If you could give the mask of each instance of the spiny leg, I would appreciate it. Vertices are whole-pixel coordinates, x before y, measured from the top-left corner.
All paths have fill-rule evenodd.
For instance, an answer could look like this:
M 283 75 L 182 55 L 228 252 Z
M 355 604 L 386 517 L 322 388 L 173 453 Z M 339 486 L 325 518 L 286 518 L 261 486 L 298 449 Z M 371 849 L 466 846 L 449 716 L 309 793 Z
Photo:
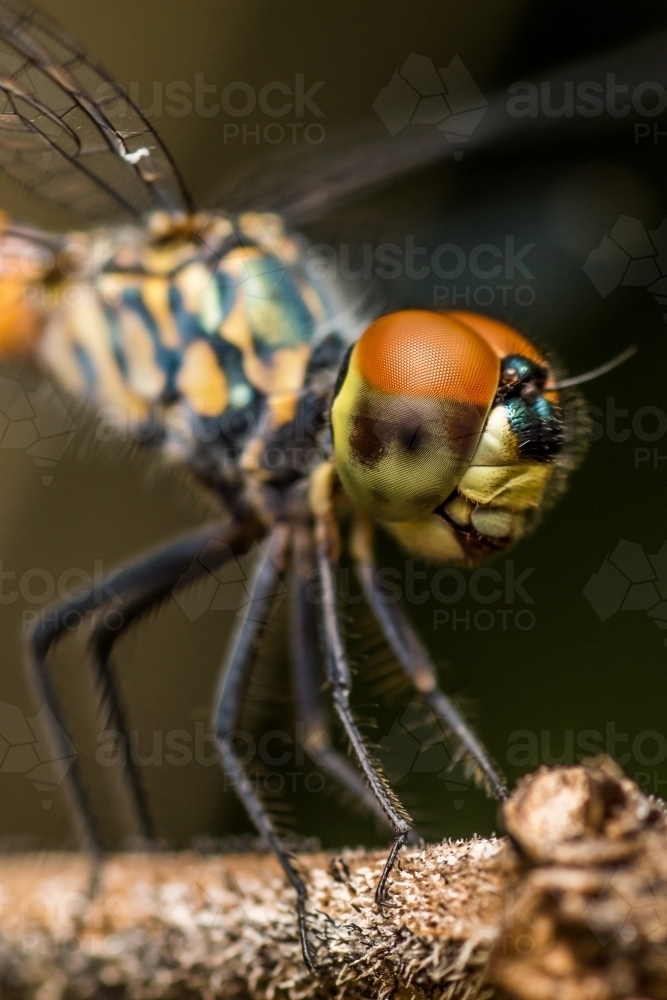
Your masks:
M 290 661 L 296 704 L 304 726 L 305 748 L 312 761 L 349 792 L 352 797 L 386 829 L 393 829 L 377 799 L 357 771 L 346 758 L 332 747 L 320 698 L 319 655 L 320 651 L 317 608 L 309 593 L 315 566 L 311 531 L 305 523 L 299 523 L 294 527 L 292 539 L 291 591 L 290 597 L 291 637 Z
M 156 831 L 146 792 L 130 750 L 129 729 L 126 712 L 120 692 L 116 684 L 110 657 L 114 645 L 140 616 L 142 611 L 146 611 L 164 598 L 163 585 L 159 589 L 159 595 L 151 601 L 154 591 L 150 582 L 141 594 L 124 605 L 119 626 L 115 629 L 111 627 L 106 613 L 95 627 L 91 637 L 90 646 L 92 666 L 100 685 L 107 713 L 107 721 L 105 728 L 113 729 L 123 738 L 126 749 L 123 766 L 131 803 L 143 837 L 150 842 L 156 840 Z
M 372 608 L 388 642 L 398 659 L 406 675 L 436 715 L 456 737 L 476 762 L 492 794 L 501 800 L 507 797 L 507 790 L 504 780 L 493 765 L 485 748 L 473 730 L 447 695 L 438 687 L 437 672 L 427 653 L 413 629 L 403 609 L 397 605 L 387 606 L 377 583 L 377 576 L 372 547 L 373 535 L 372 525 L 365 519 L 357 518 L 353 534 L 353 547 L 356 565 L 367 599 Z
M 347 661 L 337 606 L 335 566 L 338 562 L 340 547 L 332 500 L 334 481 L 334 467 L 324 462 L 311 476 L 311 505 L 316 518 L 316 542 L 318 573 L 322 591 L 322 621 L 327 673 L 335 708 L 370 787 L 395 832 L 395 839 L 376 889 L 375 900 L 379 907 L 387 906 L 386 885 L 400 848 L 404 845 L 412 829 L 408 816 L 370 754 L 354 719 L 349 702 L 352 683 L 349 665 Z
M 193 584 L 207 574 L 218 568 L 235 554 L 225 536 L 212 537 L 207 532 L 202 539 L 202 546 L 196 557 L 188 561 L 189 552 L 177 553 L 169 571 L 147 580 L 140 586 L 134 587 L 123 601 L 119 625 L 114 626 L 109 619 L 109 611 L 102 616 L 92 633 L 90 645 L 93 665 L 109 710 L 109 722 L 125 740 L 125 747 L 129 746 L 129 729 L 125 711 L 110 658 L 115 645 L 131 626 L 177 591 Z M 149 840 L 154 840 L 156 835 L 148 800 L 139 771 L 131 754 L 125 754 L 125 772 L 132 806 L 138 819 L 142 835 Z M 113 611 L 118 606 L 115 601 L 109 608 Z
M 114 669 L 110 661 L 112 650 L 116 643 L 143 614 L 159 604 L 173 588 L 178 578 L 178 574 L 169 588 L 161 579 L 158 587 L 149 581 L 143 589 L 130 600 L 124 603 L 120 625 L 114 629 L 110 624 L 106 613 L 93 630 L 90 643 L 92 665 L 100 685 L 107 708 L 107 726 L 116 730 L 124 740 L 125 747 L 129 748 L 129 726 L 123 701 L 114 676 Z M 124 758 L 124 773 L 131 802 L 142 836 L 149 841 L 155 841 L 156 832 L 147 794 L 132 755 L 128 749 Z
M 355 522 L 352 539 L 352 547 L 357 570 L 367 599 L 381 627 L 387 641 L 397 658 L 404 672 L 416 690 L 421 694 L 434 713 L 457 738 L 476 763 L 490 792 L 499 800 L 504 800 L 508 793 L 505 781 L 494 766 L 485 747 L 450 698 L 439 688 L 436 669 L 401 607 L 397 604 L 387 605 L 377 582 L 377 575 L 373 552 L 373 526 L 366 518 L 358 517 Z
M 276 583 L 284 569 L 289 541 L 289 527 L 280 522 L 273 529 L 262 546 L 263 550 L 251 582 L 249 603 L 244 616 L 239 622 L 222 665 L 213 722 L 224 769 L 232 780 L 234 788 L 255 826 L 271 847 L 297 895 L 297 910 L 300 938 L 304 959 L 309 968 L 314 972 L 314 964 L 307 936 L 306 917 L 306 886 L 292 862 L 246 772 L 233 751 L 230 738 L 235 730 L 249 680 L 255 651 L 260 641 L 260 633 L 269 616 L 276 595 Z
M 29 637 L 26 661 L 26 669 L 37 694 L 46 704 L 55 720 L 50 736 L 58 757 L 70 756 L 71 752 L 64 713 L 55 687 L 47 658 L 51 648 L 66 632 L 79 627 L 87 615 L 135 595 L 148 585 L 163 586 L 174 577 L 187 572 L 194 561 L 210 543 L 227 545 L 232 553 L 242 552 L 258 531 L 256 521 L 236 521 L 226 528 L 217 524 L 197 531 L 160 551 L 121 571 L 94 587 L 46 612 Z M 65 787 L 81 844 L 95 856 L 101 857 L 105 850 L 103 840 L 76 760 L 74 760 L 65 777 Z M 105 678 L 105 691 L 113 693 L 119 708 L 121 703 L 116 691 L 113 677 L 110 672 Z

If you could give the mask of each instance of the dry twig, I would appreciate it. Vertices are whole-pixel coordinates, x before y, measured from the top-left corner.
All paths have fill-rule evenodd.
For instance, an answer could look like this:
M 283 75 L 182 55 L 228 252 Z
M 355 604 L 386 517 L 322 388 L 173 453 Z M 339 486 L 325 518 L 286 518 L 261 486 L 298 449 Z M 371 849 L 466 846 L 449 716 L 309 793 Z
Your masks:
M 348 852 L 299 858 L 309 883 L 312 933 L 321 968 L 316 980 L 304 968 L 297 939 L 292 895 L 272 858 L 262 855 L 129 855 L 110 858 L 103 867 L 100 890 L 91 901 L 86 894 L 90 870 L 87 860 L 73 855 L 5 856 L 0 862 L 0 980 L 5 997 L 41 1000 L 116 998 L 120 1000 L 271 1000 L 275 997 L 406 997 L 481 1000 L 499 993 L 521 1000 L 612 1000 L 623 997 L 667 998 L 667 822 L 661 807 L 647 798 L 605 758 L 582 766 L 540 770 L 522 781 L 504 809 L 509 838 L 441 844 L 403 855 L 390 887 L 394 907 L 384 919 L 373 905 L 373 893 L 385 852 Z

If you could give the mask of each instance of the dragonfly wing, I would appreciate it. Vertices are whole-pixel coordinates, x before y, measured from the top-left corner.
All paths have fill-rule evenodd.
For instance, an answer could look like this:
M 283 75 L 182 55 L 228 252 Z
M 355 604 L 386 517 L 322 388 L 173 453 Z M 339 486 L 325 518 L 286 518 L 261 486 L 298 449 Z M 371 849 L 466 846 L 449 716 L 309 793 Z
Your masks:
M 0 0 L 0 169 L 31 192 L 60 207 L 92 220 L 108 220 L 139 216 L 151 209 L 161 207 L 171 211 L 188 211 L 192 205 L 181 178 L 164 144 L 126 92 L 70 38 L 56 22 L 25 0 Z
M 246 163 L 242 178 L 222 192 L 217 202 L 233 213 L 255 208 L 279 212 L 295 224 L 303 224 L 316 219 L 337 207 L 414 171 L 454 156 L 463 149 L 471 151 L 517 146 L 553 148 L 567 142 L 598 142 L 605 132 L 624 130 L 632 135 L 632 126 L 624 115 L 603 112 L 592 117 L 576 114 L 557 117 L 544 114 L 515 116 L 508 109 L 510 97 L 506 88 L 489 97 L 488 105 L 463 146 L 459 137 L 430 125 L 411 124 L 392 135 L 380 121 L 360 126 L 357 133 L 326 141 L 316 147 L 303 145 L 272 162 L 264 160 L 252 171 Z M 630 94 L 639 83 L 663 78 L 667 33 L 661 32 L 613 51 L 604 53 L 545 73 L 557 106 L 565 86 L 574 88 L 587 81 L 604 81 L 612 70 Z M 527 82 L 540 92 L 542 80 Z

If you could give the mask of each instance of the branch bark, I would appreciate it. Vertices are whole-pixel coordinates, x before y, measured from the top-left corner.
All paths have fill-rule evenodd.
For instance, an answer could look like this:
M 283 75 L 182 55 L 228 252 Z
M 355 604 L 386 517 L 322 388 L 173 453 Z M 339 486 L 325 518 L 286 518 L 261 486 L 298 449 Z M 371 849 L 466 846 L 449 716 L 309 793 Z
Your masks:
M 311 933 L 318 955 L 319 975 L 313 978 L 303 966 L 295 925 L 293 896 L 272 857 L 258 854 L 209 856 L 191 854 L 117 855 L 103 864 L 97 893 L 89 899 L 90 863 L 79 855 L 8 855 L 0 859 L 0 988 L 11 1000 L 110 1000 L 299 1000 L 304 997 L 389 997 L 446 1000 L 484 1000 L 497 994 L 521 1000 L 613 1000 L 624 997 L 667 998 L 667 822 L 661 804 L 649 799 L 606 758 L 582 766 L 540 770 L 521 781 L 504 809 L 507 838 L 443 843 L 403 854 L 391 883 L 392 910 L 383 918 L 373 904 L 373 894 L 386 852 L 349 851 L 301 856 L 298 862 L 308 881 Z

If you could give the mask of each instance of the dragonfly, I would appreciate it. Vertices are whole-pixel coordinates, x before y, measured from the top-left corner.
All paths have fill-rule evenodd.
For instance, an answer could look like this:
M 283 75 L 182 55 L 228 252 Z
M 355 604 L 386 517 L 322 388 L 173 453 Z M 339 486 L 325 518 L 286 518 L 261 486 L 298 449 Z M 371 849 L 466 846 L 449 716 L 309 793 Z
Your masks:
M 437 671 L 404 609 L 385 602 L 376 571 L 375 541 L 379 530 L 393 536 L 408 553 L 449 565 L 476 566 L 526 536 L 562 489 L 582 450 L 567 421 L 580 384 L 626 359 L 628 352 L 584 376 L 567 378 L 559 364 L 519 332 L 488 316 L 458 309 L 440 313 L 410 308 L 368 318 L 332 283 L 306 266 L 306 241 L 285 222 L 317 212 L 362 188 L 355 150 L 344 169 L 316 166 L 312 190 L 285 194 L 285 218 L 277 211 L 205 211 L 195 205 L 172 158 L 147 118 L 122 88 L 52 19 L 23 0 L 0 0 L 0 168 L 29 191 L 105 225 L 84 232 L 53 234 L 1 220 L 0 352 L 28 348 L 63 389 L 97 407 L 114 407 L 141 440 L 188 467 L 219 501 L 225 516 L 112 574 L 110 591 L 91 588 L 54 607 L 32 630 L 26 663 L 34 688 L 54 716 L 52 739 L 61 756 L 68 756 L 67 715 L 54 675 L 53 650 L 75 620 L 91 622 L 91 665 L 117 731 L 127 734 L 127 712 L 111 660 L 114 647 L 123 633 L 175 593 L 260 545 L 246 605 L 222 663 L 212 719 L 222 764 L 253 823 L 274 852 L 296 893 L 299 932 L 305 962 L 317 968 L 309 938 L 306 884 L 232 744 L 259 645 L 275 601 L 276 581 L 287 580 L 290 600 L 290 680 L 310 757 L 394 836 L 374 899 L 381 910 L 388 905 L 391 870 L 412 833 L 412 822 L 374 758 L 351 708 L 352 675 L 339 606 L 337 570 L 344 551 L 350 554 L 370 608 L 409 683 L 459 745 L 477 779 L 500 801 L 508 794 L 503 776 L 468 721 L 439 684 Z M 105 842 L 76 760 L 65 777 L 68 797 L 83 846 L 98 858 Z M 124 765 L 127 788 L 146 841 L 156 841 L 156 829 L 140 774 L 130 756 Z M 403 149 L 394 169 L 403 171 L 442 156 L 442 136 Z M 353 762 L 338 751 L 329 733 L 321 678 L 350 745 Z M 371 180 L 386 180 L 387 162 L 373 151 Z M 120 608 L 120 627 L 104 613 Z M 320 599 L 312 600 L 312 580 L 319 582 Z

